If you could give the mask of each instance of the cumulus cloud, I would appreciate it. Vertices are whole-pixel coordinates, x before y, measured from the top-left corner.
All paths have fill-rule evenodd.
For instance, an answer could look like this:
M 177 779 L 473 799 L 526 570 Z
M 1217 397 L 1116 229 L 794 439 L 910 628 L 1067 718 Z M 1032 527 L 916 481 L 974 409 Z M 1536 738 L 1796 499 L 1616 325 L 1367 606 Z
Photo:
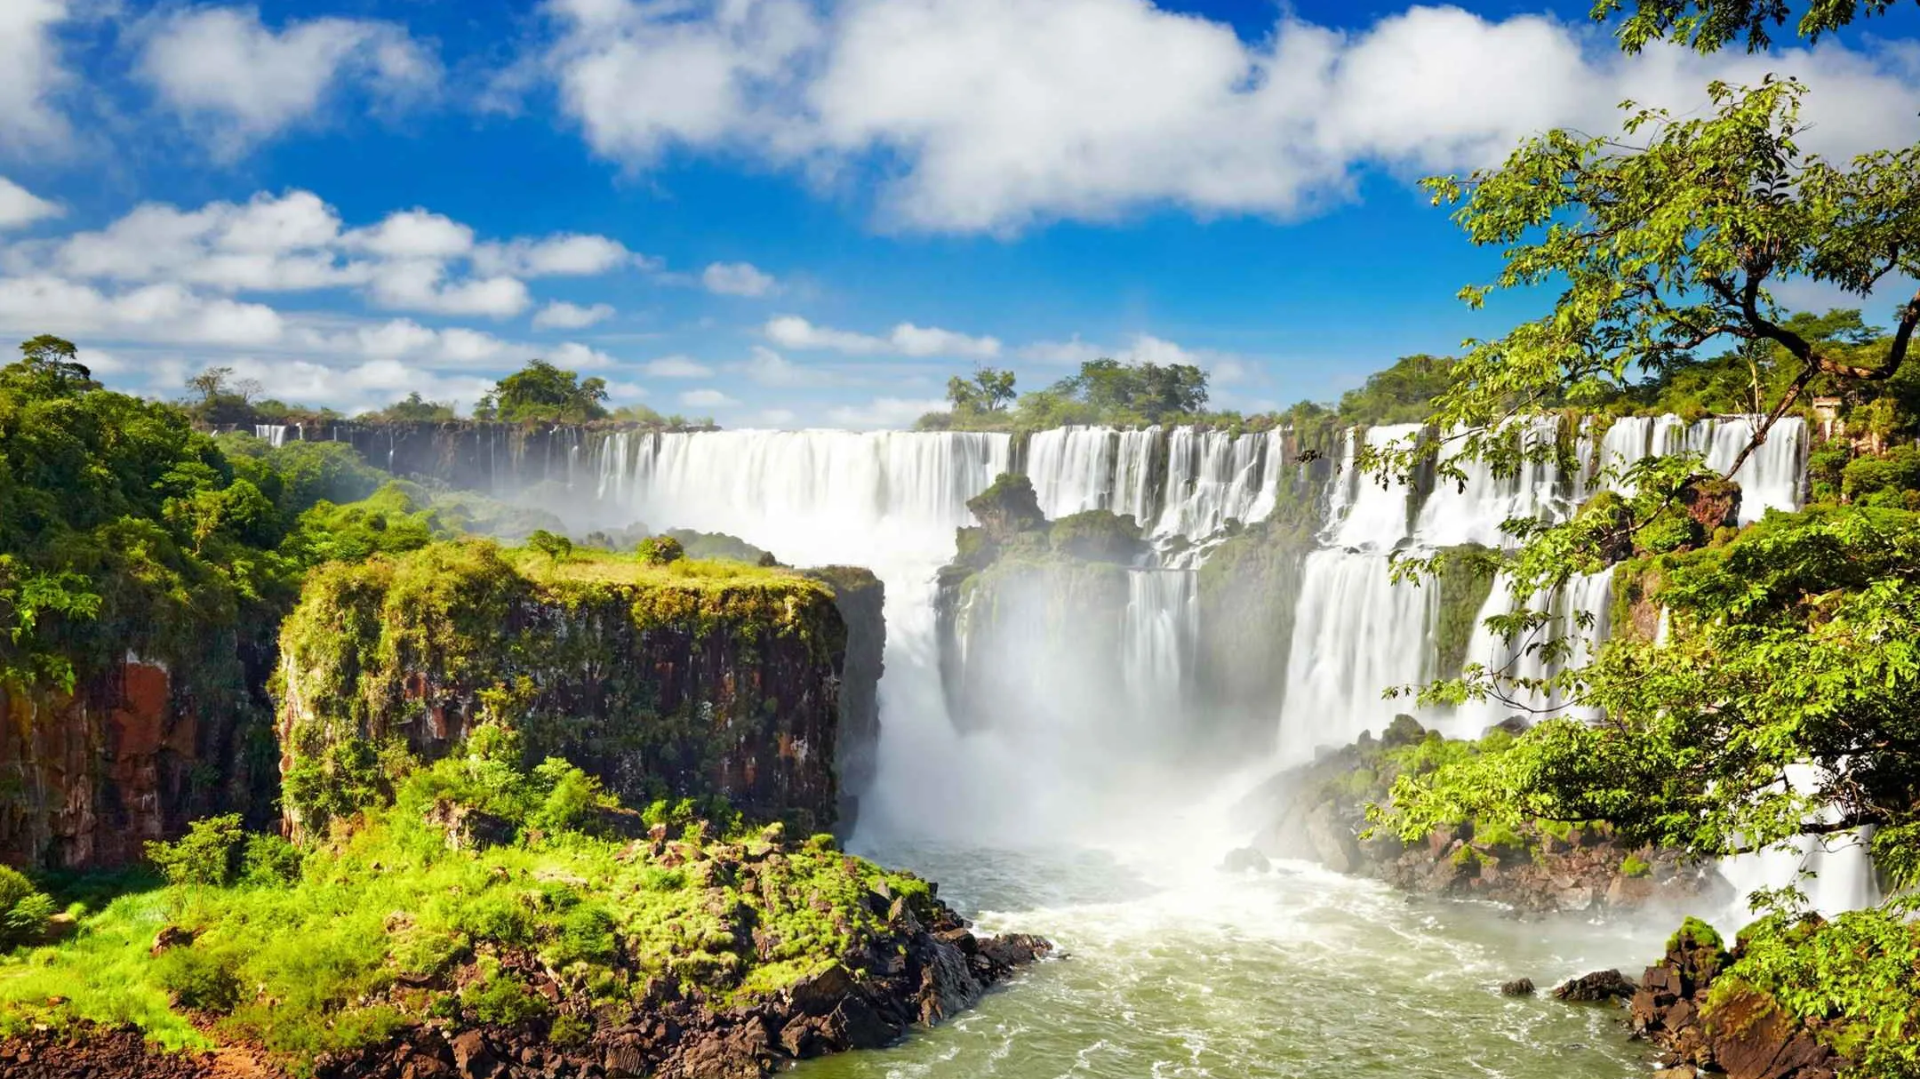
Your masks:
M 1839 155 L 1920 138 L 1920 91 L 1910 59 L 1893 43 L 1851 49 L 1836 42 L 1756 57 L 1729 51 L 1707 57 L 1664 46 L 1626 57 L 1602 30 L 1532 14 L 1493 20 L 1452 7 L 1417 7 L 1347 32 L 1282 15 L 1270 32 L 1246 41 L 1228 24 L 1134 0 L 843 0 L 821 15 L 799 0 L 707 0 L 663 5 L 635 0 L 556 0 L 548 6 L 563 32 L 548 60 L 568 111 L 595 152 L 641 168 L 670 146 L 748 154 L 819 177 L 857 175 L 878 163 L 882 220 L 912 230 L 1007 233 L 1050 219 L 1104 220 L 1168 203 L 1201 214 L 1303 215 L 1352 197 L 1360 172 L 1377 167 L 1404 175 L 1493 164 L 1521 138 L 1555 126 L 1614 130 L 1622 98 L 1695 110 L 1711 78 L 1753 83 L 1770 69 L 1809 83 L 1810 148 Z
M 649 361 L 641 368 L 649 375 L 657 378 L 678 379 L 710 377 L 713 373 L 711 368 L 688 357 L 680 355 L 673 355 Z
M 834 407 L 828 414 L 835 425 L 857 429 L 901 428 L 908 426 L 922 415 L 945 410 L 949 404 L 941 399 L 910 399 L 895 397 L 878 397 L 863 405 Z
M 354 85 L 377 103 L 391 104 L 429 93 L 440 79 L 438 59 L 395 22 L 329 17 L 290 22 L 278 32 L 266 26 L 254 8 L 203 7 L 178 10 L 157 17 L 149 28 L 135 69 L 137 77 L 153 88 L 161 102 L 207 135 L 218 153 L 229 157 L 287 128 L 317 117 L 332 95 Z
M 752 297 L 766 296 L 778 287 L 774 277 L 745 262 L 729 263 L 716 263 L 709 264 L 702 274 L 701 280 L 704 287 L 710 292 L 721 295 Z
M 703 388 L 683 392 L 679 396 L 679 401 L 683 406 L 697 408 L 723 408 L 739 405 L 739 401 L 716 389 Z
M 68 133 L 67 122 L 52 102 L 53 93 L 68 80 L 54 35 L 54 27 L 68 16 L 66 0 L 10 0 L 0 6 L 0 149 L 23 150 L 63 143 Z
M 612 316 L 615 312 L 612 306 L 604 303 L 582 306 L 563 301 L 551 301 L 533 316 L 532 324 L 537 329 L 579 329 L 594 325 Z
M 22 227 L 44 219 L 61 216 L 64 211 L 59 205 L 35 195 L 4 177 L 0 177 L 0 230 Z
M 512 317 L 533 303 L 521 276 L 597 273 L 631 263 L 634 257 L 618 240 L 574 233 L 479 242 L 472 227 L 421 207 L 396 211 L 370 225 L 348 229 L 336 210 L 310 191 L 294 190 L 279 194 L 260 193 L 244 203 L 214 202 L 190 211 L 159 203 L 142 204 L 102 229 L 12 246 L 0 261 L 9 272 L 133 283 L 174 283 L 232 293 L 357 288 L 381 308 L 456 316 Z M 609 307 L 554 304 L 540 314 L 536 326 L 569 329 L 582 328 L 613 313 Z M 0 220 L 4 222 L 9 193 L 0 187 Z
M 473 251 L 473 263 L 481 273 L 509 274 L 520 277 L 568 276 L 595 276 L 631 264 L 646 268 L 654 266 L 657 262 L 629 251 L 624 245 L 607 237 L 588 234 L 563 234 L 536 240 L 523 238 L 506 243 L 486 243 Z
M 825 349 L 851 354 L 895 354 L 918 357 L 943 356 L 985 359 L 999 356 L 1002 344 L 992 336 L 978 337 L 934 327 L 921 327 L 905 322 L 898 324 L 884 337 L 875 336 L 818 326 L 799 316 L 778 316 L 767 323 L 762 332 L 776 344 L 793 349 Z

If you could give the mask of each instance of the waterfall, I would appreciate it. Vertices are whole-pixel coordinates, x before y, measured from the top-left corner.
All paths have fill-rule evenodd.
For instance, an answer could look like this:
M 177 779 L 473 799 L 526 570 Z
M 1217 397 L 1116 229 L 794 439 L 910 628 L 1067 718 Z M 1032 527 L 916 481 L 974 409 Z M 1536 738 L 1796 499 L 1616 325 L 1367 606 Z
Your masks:
M 268 442 L 271 447 L 280 448 L 288 441 L 290 433 L 296 441 L 300 436 L 300 430 L 297 426 L 276 424 L 261 424 L 254 426 L 254 433 L 256 437 Z
M 1511 579 L 1503 574 L 1497 578 L 1477 618 L 1466 661 L 1514 678 L 1545 679 L 1564 670 L 1582 668 L 1594 660 L 1598 645 L 1610 634 L 1613 568 L 1609 567 L 1597 573 L 1576 577 L 1555 594 L 1536 593 L 1521 602 L 1512 595 Z M 1458 737 L 1476 737 L 1487 727 L 1518 713 L 1532 721 L 1564 713 L 1594 719 L 1593 710 L 1571 705 L 1560 692 L 1544 695 L 1530 691 L 1524 699 L 1508 703 L 1491 699 L 1468 703 L 1452 717 L 1449 732 Z M 1509 641 L 1486 626 L 1487 617 L 1514 613 L 1522 607 L 1549 613 L 1550 619 L 1536 634 Z M 1570 656 L 1564 661 L 1549 663 L 1543 658 L 1539 643 L 1559 637 L 1574 638 Z M 1591 628 L 1580 628 L 1581 621 L 1588 621 Z
M 1438 547 L 1474 543 L 1495 547 L 1510 545 L 1510 538 L 1500 530 L 1503 522 L 1514 517 L 1551 521 L 1565 519 L 1574 508 L 1565 494 L 1572 489 L 1571 477 L 1562 477 L 1557 460 L 1550 455 L 1538 460 L 1522 459 L 1514 475 L 1498 476 L 1487 462 L 1480 460 L 1459 461 L 1456 456 L 1443 453 L 1443 458 L 1466 474 L 1463 482 L 1442 477 L 1421 508 L 1414 529 L 1415 540 L 1422 546 Z M 1547 415 L 1516 424 L 1511 428 L 1523 451 L 1551 450 L 1559 436 L 1560 419 Z
M 1194 591 L 1194 571 L 1138 569 L 1128 573 L 1128 597 L 1123 634 L 1124 648 L 1122 656 L 1128 694 L 1149 722 L 1158 716 L 1177 715 L 1183 706 L 1197 630 Z
M 1406 703 L 1382 698 L 1387 687 L 1417 683 L 1423 676 L 1437 604 L 1437 589 L 1414 582 L 1393 582 L 1385 554 L 1364 551 L 1322 550 L 1308 554 L 1287 667 L 1286 689 L 1279 727 L 1279 755 L 1284 761 L 1309 757 L 1316 746 L 1347 744 L 1364 732 L 1382 730 L 1396 712 L 1411 711 Z
M 1360 438 L 1348 431 L 1330 515 L 1330 544 L 1339 547 L 1390 550 L 1409 536 L 1410 489 L 1398 481 L 1382 482 L 1358 466 L 1359 444 L 1378 449 L 1404 444 L 1425 430 L 1420 424 L 1398 424 L 1369 427 Z
M 1809 436 L 1803 420 L 1795 416 L 1780 419 L 1768 433 L 1767 441 L 1758 446 L 1733 476 L 1743 492 L 1738 521 L 1743 525 L 1759 520 L 1769 508 L 1792 510 L 1800 507 Z M 1724 475 L 1741 449 L 1749 442 L 1761 417 L 1744 417 L 1702 420 L 1688 428 L 1685 438 L 1686 449 L 1704 454 L 1706 468 Z
M 1800 836 L 1781 849 L 1773 848 L 1721 859 L 1716 867 L 1735 888 L 1737 899 L 1714 922 L 1730 934 L 1751 919 L 1747 898 L 1752 891 L 1796 885 L 1806 893 L 1809 908 L 1827 917 L 1877 904 L 1881 898 L 1879 883 L 1867 850 L 1871 835 L 1869 828 L 1826 836 Z M 1814 789 L 1815 779 L 1812 767 L 1802 765 L 1787 768 L 1788 782 L 1797 793 Z M 1831 819 L 1828 811 L 1816 815 L 1816 819 Z M 1806 873 L 1815 874 L 1810 882 L 1802 879 Z

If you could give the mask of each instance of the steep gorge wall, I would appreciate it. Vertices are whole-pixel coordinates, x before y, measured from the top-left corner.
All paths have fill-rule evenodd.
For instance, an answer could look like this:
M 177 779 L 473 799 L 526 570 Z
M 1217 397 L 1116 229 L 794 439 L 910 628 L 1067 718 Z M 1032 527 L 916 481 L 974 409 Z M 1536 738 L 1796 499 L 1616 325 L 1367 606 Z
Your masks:
M 844 693 L 869 700 L 878 672 L 867 655 L 849 672 L 847 624 L 828 585 L 795 573 L 744 566 L 705 573 L 606 558 L 558 563 L 476 542 L 432 546 L 405 558 L 327 567 L 316 574 L 282 633 L 279 722 L 287 817 L 296 829 L 313 829 L 379 795 L 386 780 L 382 756 L 399 750 L 428 760 L 446 754 L 487 718 L 500 719 L 519 733 L 528 760 L 562 756 L 595 775 L 630 805 L 661 798 L 720 796 L 750 816 L 785 819 L 804 829 L 827 829 L 837 818 L 836 746 Z
M 72 694 L 48 687 L 0 687 L 0 864 L 62 869 L 115 867 L 141 858 L 145 841 L 176 836 L 190 819 L 211 813 L 237 811 L 257 821 L 264 820 L 272 799 L 273 774 L 269 711 L 243 687 L 216 693 L 190 672 L 181 677 L 164 662 L 129 657 L 80 683 Z

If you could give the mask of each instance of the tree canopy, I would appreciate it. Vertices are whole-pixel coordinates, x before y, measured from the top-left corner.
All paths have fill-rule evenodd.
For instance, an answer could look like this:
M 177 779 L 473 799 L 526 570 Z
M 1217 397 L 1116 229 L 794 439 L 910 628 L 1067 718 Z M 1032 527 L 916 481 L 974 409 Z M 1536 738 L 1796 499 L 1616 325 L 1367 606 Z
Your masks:
M 606 419 L 606 381 L 595 376 L 581 380 L 576 372 L 562 369 L 543 359 L 533 359 L 519 371 L 505 377 L 477 403 L 474 412 L 475 418 L 510 423 L 575 423 Z

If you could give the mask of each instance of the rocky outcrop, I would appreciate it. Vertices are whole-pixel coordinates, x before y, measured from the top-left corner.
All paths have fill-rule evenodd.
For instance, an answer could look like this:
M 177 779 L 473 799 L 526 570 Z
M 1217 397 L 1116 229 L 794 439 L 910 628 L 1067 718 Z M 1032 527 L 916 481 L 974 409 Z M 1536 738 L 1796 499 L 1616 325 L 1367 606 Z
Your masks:
M 128 656 L 69 693 L 46 687 L 26 689 L 0 686 L 0 864 L 69 869 L 113 867 L 140 858 L 145 842 L 178 834 L 190 818 L 226 810 L 258 811 L 270 801 L 271 757 L 259 751 L 268 729 L 267 711 L 244 686 L 212 688 L 202 680 L 177 678 L 167 664 Z
M 420 1027 L 385 1045 L 323 1060 L 313 1069 L 317 1079 L 581 1079 L 759 1079 L 806 1059 L 848 1050 L 881 1048 L 916 1027 L 940 1022 L 975 1004 L 988 988 L 1053 950 L 1046 940 L 1026 936 L 976 937 L 957 916 L 942 906 L 929 923 L 921 924 L 905 908 L 895 922 L 898 934 L 807 977 L 774 999 L 745 1006 L 727 1007 L 679 995 L 666 986 L 643 1008 L 593 1014 L 576 1040 L 553 1038 L 558 1021 L 529 1029 Z M 560 997 L 560 986 L 548 982 L 547 991 Z
M 836 770 L 839 784 L 839 830 L 849 832 L 857 822 L 860 797 L 869 789 L 877 773 L 877 753 L 880 730 L 878 687 L 883 670 L 886 639 L 883 583 L 868 569 L 833 565 L 802 571 L 808 576 L 825 583 L 832 589 L 835 607 L 846 627 L 846 645 L 840 680 Z
M 878 664 L 848 670 L 849 633 L 829 586 L 789 570 L 740 565 L 682 571 L 612 556 L 556 560 L 476 542 L 432 546 L 402 558 L 326 567 L 313 576 L 282 632 L 279 719 L 287 822 L 299 833 L 356 807 L 342 799 L 377 797 L 383 784 L 378 756 L 394 745 L 425 760 L 443 756 L 483 719 L 498 718 L 519 733 L 528 761 L 560 756 L 584 768 L 631 805 L 663 798 L 721 796 L 751 818 L 785 820 L 804 832 L 831 827 L 837 813 L 836 746 L 844 692 L 870 700 Z
M 1651 1039 L 1659 1046 L 1663 1063 L 1662 1079 L 1692 1079 L 1697 1075 L 1726 1074 L 1734 1079 L 1835 1079 L 1849 1064 L 1805 1025 L 1791 1017 L 1768 996 L 1741 985 L 1729 993 L 1709 995 L 1716 982 L 1737 957 L 1726 952 L 1718 935 L 1704 924 L 1691 920 L 1669 941 L 1665 958 L 1647 969 L 1629 1007 L 1634 1034 Z
M 1367 805 L 1385 803 L 1400 767 L 1419 767 L 1419 746 L 1441 736 L 1424 731 L 1411 717 L 1401 716 L 1379 741 L 1367 735 L 1352 746 L 1324 754 L 1315 763 L 1279 775 L 1240 807 L 1242 818 L 1259 827 L 1254 845 L 1269 856 L 1311 859 L 1339 872 L 1373 877 L 1415 893 L 1498 902 L 1525 913 L 1626 911 L 1699 900 L 1720 902 L 1729 887 L 1709 864 L 1688 861 L 1674 851 L 1631 846 L 1618 841 L 1606 825 L 1539 822 L 1520 830 L 1476 826 L 1472 820 L 1436 830 L 1421 841 L 1406 844 L 1386 833 L 1370 834 Z
M 466 1025 L 448 1017 L 406 1027 L 377 1045 L 323 1056 L 301 1073 L 331 1079 L 758 1079 L 803 1060 L 845 1050 L 877 1048 L 892 1043 L 915 1027 L 941 1022 L 976 1003 L 989 988 L 1053 950 L 1045 939 L 1023 935 L 977 936 L 951 908 L 928 896 L 897 896 L 876 891 L 865 896 L 871 909 L 886 916 L 887 932 L 766 998 L 736 1005 L 662 978 L 652 982 L 644 1000 L 627 1006 L 598 1003 L 584 986 L 554 974 L 533 954 L 503 959 L 548 1005 L 542 1018 L 514 1026 Z M 99 1028 L 83 1022 L 58 1033 L 48 1030 L 0 1042 L 0 1074 L 21 1079 L 289 1079 L 293 1073 L 275 1059 L 243 1045 L 212 1053 L 167 1053 L 145 1043 L 137 1030 Z M 736 860 L 723 871 L 751 875 L 751 864 Z M 418 996 L 422 987 L 402 984 L 393 992 Z
M 1058 709 L 1081 715 L 1121 715 L 1129 707 L 1126 678 L 1117 676 L 1129 599 L 1129 568 L 1146 550 L 1134 519 L 1093 510 L 1050 522 L 1040 511 L 1029 479 L 1005 473 L 967 505 L 979 524 L 957 530 L 955 560 L 940 570 L 935 606 L 942 683 L 954 725 L 964 730 L 993 726 L 1013 702 L 1032 713 Z M 1023 722 L 1040 723 L 1031 713 Z

